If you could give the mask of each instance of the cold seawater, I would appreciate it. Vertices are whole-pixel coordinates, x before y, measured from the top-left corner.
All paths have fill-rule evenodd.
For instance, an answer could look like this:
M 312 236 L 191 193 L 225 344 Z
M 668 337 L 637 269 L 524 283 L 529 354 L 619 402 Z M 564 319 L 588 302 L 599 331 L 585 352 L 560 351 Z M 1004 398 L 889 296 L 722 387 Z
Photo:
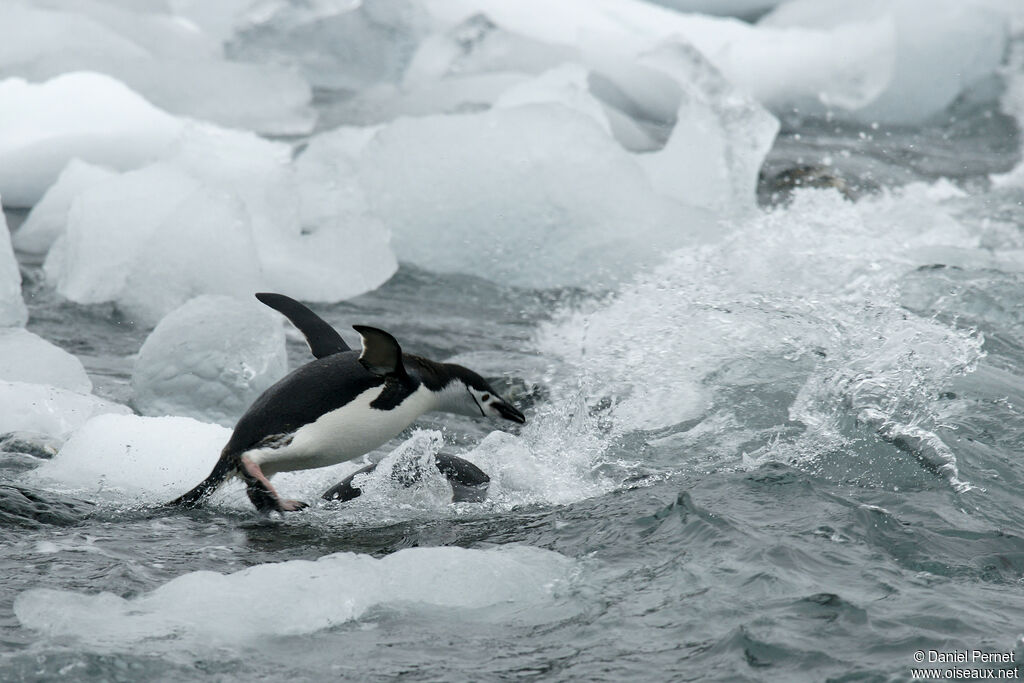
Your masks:
M 892 99 L 880 85 L 870 116 L 853 105 L 830 112 L 791 113 L 802 91 L 757 92 L 782 121 L 778 136 L 762 110 L 737 97 L 684 50 L 684 78 L 714 85 L 712 113 L 724 122 L 721 154 L 730 160 L 725 190 L 712 171 L 686 177 L 710 196 L 678 198 L 682 210 L 643 182 L 638 157 L 670 148 L 675 115 L 714 138 L 703 110 L 665 105 L 658 87 L 622 93 L 614 65 L 563 50 L 556 17 L 539 28 L 500 3 L 479 2 L 490 18 L 470 17 L 451 39 L 370 1 L 358 12 L 297 4 L 281 19 L 235 31 L 230 53 L 269 65 L 281 50 L 299 59 L 316 90 L 311 111 L 292 107 L 295 89 L 283 89 L 273 109 L 186 96 L 141 69 L 120 77 L 185 114 L 292 140 L 301 151 L 182 122 L 186 143 L 155 166 L 127 173 L 74 202 L 62 242 L 18 240 L 28 209 L 5 204 L 29 314 L 27 329 L 81 359 L 100 404 L 31 383 L 0 382 L 1 425 L 28 423 L 51 439 L 0 440 L 0 680 L 538 680 L 903 681 L 920 665 L 914 653 L 987 652 L 1024 657 L 1024 483 L 1019 462 L 1024 440 L 1024 180 L 1021 168 L 1022 78 L 1013 58 L 932 113 L 914 110 L 927 98 Z M 314 503 L 301 513 L 261 518 L 235 481 L 198 511 L 159 507 L 205 477 L 231 430 L 222 388 L 241 396 L 274 379 L 276 363 L 307 363 L 309 349 L 290 328 L 286 347 L 251 353 L 261 312 L 197 294 L 248 292 L 288 280 L 353 344 L 352 323 L 386 328 L 411 352 L 477 369 L 528 415 L 524 426 L 433 413 L 369 457 L 380 464 L 355 501 L 328 504 L 318 494 L 365 464 L 363 460 L 274 478 L 282 494 Z M 633 123 L 589 127 L 583 114 L 597 105 L 572 69 L 547 71 L 503 105 L 490 92 L 523 84 L 504 70 L 541 70 L 523 55 L 545 60 L 592 59 L 589 89 L 619 103 Z M 309 207 L 338 212 L 370 237 L 344 266 L 359 273 L 341 286 L 321 279 L 346 242 L 300 242 L 327 233 L 316 210 L 302 219 L 302 237 L 270 229 Z M 487 502 L 457 504 L 430 460 L 441 452 L 470 459 L 492 477 Z M 224 242 L 202 242 L 203 231 L 141 238 L 116 226 L 163 212 L 185 224 L 233 225 Z M 472 107 L 449 92 L 411 87 L 443 58 L 463 65 L 453 73 L 498 75 L 470 86 Z M 181 400 L 170 418 L 142 403 L 143 390 Z M 215 332 L 249 331 L 220 345 L 196 329 L 205 320 Z M 644 25 L 642 6 L 624 2 L 620 24 Z M 389 475 L 413 468 L 429 474 L 408 488 Z M 336 35 L 364 37 L 356 61 Z M 246 272 L 224 243 L 262 266 Z M 247 233 L 242 215 L 274 217 Z M 407 64 L 416 41 L 432 48 Z M 1007 664 L 957 667 L 1013 672 Z M 72 385 L 83 380 L 67 369 L 57 379 Z M 311 202 L 297 209 L 289 188 Z M 337 124 L 384 126 L 331 131 Z

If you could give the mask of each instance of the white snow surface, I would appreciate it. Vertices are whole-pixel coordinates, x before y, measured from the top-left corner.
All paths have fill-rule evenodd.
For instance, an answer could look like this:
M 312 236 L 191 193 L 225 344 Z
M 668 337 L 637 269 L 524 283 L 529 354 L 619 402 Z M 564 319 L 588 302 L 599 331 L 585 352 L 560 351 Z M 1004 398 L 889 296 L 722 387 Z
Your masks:
M 564 585 L 567 589 L 575 563 L 560 553 L 526 546 L 508 546 L 483 550 L 448 547 L 404 549 L 379 559 L 364 554 L 336 553 L 314 560 L 297 560 L 253 566 L 231 574 L 200 571 L 184 574 L 149 592 L 127 600 L 111 593 L 89 594 L 49 589 L 33 589 L 18 595 L 13 610 L 22 624 L 48 637 L 72 637 L 90 647 L 115 650 L 128 649 L 188 645 L 214 649 L 227 646 L 255 646 L 259 639 L 315 633 L 360 618 L 373 607 L 387 605 L 423 612 L 459 610 L 458 618 L 499 622 L 522 617 L 538 618 L 536 611 L 552 605 Z
M 44 384 L 84 394 L 92 393 L 92 383 L 78 358 L 35 334 L 21 328 L 0 328 L 0 380 L 8 382 L 23 382 L 37 384 Z
M 43 384 L 0 381 L 0 433 L 19 431 L 37 432 L 64 439 L 95 416 L 106 414 L 130 415 L 132 411 L 128 407 L 106 401 L 90 394 L 80 393 Z
M 232 297 L 204 295 L 195 298 L 165 316 L 147 338 L 139 352 L 132 377 L 133 405 L 141 414 L 150 416 L 173 415 L 186 416 L 231 427 L 259 395 L 286 373 L 288 368 L 284 333 L 280 317 L 261 304 L 240 301 Z

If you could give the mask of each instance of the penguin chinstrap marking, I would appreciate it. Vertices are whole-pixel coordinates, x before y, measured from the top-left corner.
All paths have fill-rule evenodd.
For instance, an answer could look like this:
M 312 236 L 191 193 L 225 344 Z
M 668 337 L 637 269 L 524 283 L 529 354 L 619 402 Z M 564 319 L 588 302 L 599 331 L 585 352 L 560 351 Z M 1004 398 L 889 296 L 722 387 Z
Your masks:
M 488 383 L 474 371 L 455 364 L 440 363 L 402 352 L 399 342 L 387 332 L 372 327 L 354 326 L 362 341 L 361 351 L 344 350 L 330 353 L 295 370 L 264 392 L 243 415 L 208 478 L 169 504 L 195 508 L 231 476 L 242 477 L 250 500 L 260 512 L 300 510 L 307 504 L 282 498 L 269 481 L 278 472 L 324 467 L 359 457 L 392 439 L 427 411 L 443 411 L 474 416 L 497 417 L 524 424 L 524 414 L 498 395 Z M 338 339 L 324 347 L 337 349 L 337 341 L 347 349 L 337 332 L 325 324 L 321 340 L 330 341 L 331 334 Z

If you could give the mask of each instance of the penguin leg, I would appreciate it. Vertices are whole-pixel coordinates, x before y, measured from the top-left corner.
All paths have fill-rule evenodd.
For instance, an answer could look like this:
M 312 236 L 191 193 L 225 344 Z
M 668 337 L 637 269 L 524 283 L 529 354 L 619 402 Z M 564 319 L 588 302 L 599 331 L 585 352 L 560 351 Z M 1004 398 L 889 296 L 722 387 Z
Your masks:
M 299 510 L 309 507 L 307 503 L 295 500 L 283 499 L 276 491 L 258 465 L 250 460 L 247 456 L 243 455 L 241 459 L 241 472 L 246 482 L 248 496 L 259 511 L 264 512 L 275 510 L 282 512 Z

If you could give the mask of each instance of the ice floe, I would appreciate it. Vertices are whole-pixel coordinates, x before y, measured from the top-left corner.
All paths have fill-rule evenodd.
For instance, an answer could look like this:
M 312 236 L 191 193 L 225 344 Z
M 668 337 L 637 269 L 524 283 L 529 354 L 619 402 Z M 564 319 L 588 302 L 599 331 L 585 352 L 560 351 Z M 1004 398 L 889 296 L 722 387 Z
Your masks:
M 283 328 L 278 316 L 256 302 L 243 302 L 231 297 L 204 295 L 191 300 L 164 317 L 148 337 L 139 352 L 132 376 L 133 406 L 143 414 L 152 416 L 179 415 L 231 426 L 260 394 L 288 371 Z
M 74 199 L 85 190 L 104 181 L 114 177 L 117 173 L 111 169 L 74 158 L 70 160 L 61 172 L 56 181 L 33 207 L 26 219 L 12 237 L 13 245 L 17 250 L 33 254 L 45 254 L 66 228 L 70 207 Z
M 0 9 L 0 76 L 17 76 L 38 82 L 72 71 L 91 71 L 105 74 L 123 83 L 156 106 L 171 113 L 271 134 L 298 134 L 311 131 L 315 117 L 310 105 L 312 89 L 296 70 L 283 65 L 246 63 L 225 59 L 222 38 L 206 34 L 197 24 L 159 9 L 85 0 L 50 1 L 45 8 L 16 0 L 8 0 Z
M 105 75 L 87 72 L 75 72 L 61 75 L 42 83 L 32 83 L 20 78 L 9 78 L 0 82 L 0 191 L 6 206 L 31 207 L 39 200 L 72 158 L 118 169 L 135 168 L 158 158 L 179 134 L 183 125 L 181 120 L 155 107 L 119 81 Z
M 104 414 L 93 418 L 75 430 L 56 457 L 26 475 L 31 481 L 96 498 L 106 497 L 125 503 L 159 503 L 173 498 L 189 489 L 208 475 L 231 431 L 219 425 L 200 422 L 186 417 L 142 417 L 130 414 Z
M 231 574 L 202 571 L 187 573 L 135 598 L 125 599 L 109 592 L 92 595 L 63 590 L 33 589 L 18 595 L 13 610 L 22 624 L 48 637 L 72 637 L 90 647 L 115 650 L 126 648 L 190 645 L 208 648 L 257 645 L 260 639 L 313 633 L 359 619 L 376 606 L 394 606 L 426 613 L 453 609 L 464 610 L 459 617 L 500 623 L 553 605 L 569 587 L 575 562 L 556 552 L 525 546 L 510 546 L 483 550 L 449 547 L 404 549 L 379 559 L 364 554 L 336 553 L 312 561 L 297 560 L 253 566 Z
M 0 327 L 24 325 L 27 320 L 28 314 L 21 292 L 21 272 L 13 250 L 10 233 L 8 229 L 5 215 L 0 210 Z M 0 195 L 0 203 L 4 199 Z
M 79 393 L 87 394 L 92 392 L 92 383 L 78 358 L 57 346 L 22 328 L 0 328 L 0 380 L 8 382 L 23 382 L 37 384 L 45 384 Z
M 95 396 L 41 384 L 0 381 L 0 433 L 20 431 L 36 432 L 64 439 L 95 416 L 106 414 L 130 415 L 132 411 L 127 407 L 101 399 Z
M 157 163 L 104 180 L 81 191 L 70 204 L 66 230 L 46 257 L 45 271 L 61 295 L 81 303 L 113 301 L 138 320 L 150 324 L 197 294 L 222 294 L 248 298 L 256 290 L 284 291 L 300 299 L 338 301 L 377 287 L 398 267 L 388 245 L 389 233 L 372 217 L 367 215 L 359 188 L 327 175 L 302 176 L 290 161 L 290 147 L 244 132 L 191 123 Z

